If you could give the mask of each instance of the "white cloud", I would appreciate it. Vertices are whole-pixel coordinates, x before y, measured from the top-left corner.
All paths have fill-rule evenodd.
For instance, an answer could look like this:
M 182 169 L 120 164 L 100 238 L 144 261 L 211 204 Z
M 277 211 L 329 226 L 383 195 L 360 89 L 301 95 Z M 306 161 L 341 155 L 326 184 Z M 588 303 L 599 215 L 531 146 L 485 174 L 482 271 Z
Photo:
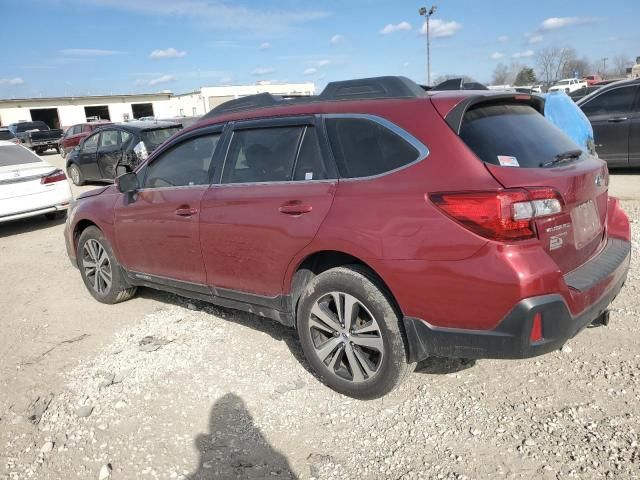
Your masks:
M 213 30 L 234 30 L 244 32 L 278 34 L 289 31 L 303 24 L 329 17 L 329 12 L 314 8 L 310 9 L 299 9 L 287 7 L 260 6 L 259 13 L 250 5 L 242 5 L 238 2 L 233 2 L 222 0 L 186 0 L 182 1 L 170 0 L 69 0 L 83 7 L 87 5 L 94 5 L 122 10 L 146 15 L 150 17 L 165 16 L 181 23 L 191 21 L 205 28 Z
M 509 41 L 509 37 L 505 35 L 504 35 L 497 37 L 498 42 L 503 43 L 505 43 Z
M 153 78 L 149 80 L 139 79 L 135 82 L 136 85 L 145 86 L 153 86 L 172 82 L 176 80 L 175 76 L 166 74 L 167 75 L 162 75 L 158 77 Z
M 276 71 L 272 68 L 268 67 L 260 67 L 262 68 L 257 68 L 252 71 L 251 74 L 255 76 L 258 76 L 271 74 L 275 72 Z
M 263 42 L 259 47 L 260 50 L 266 50 L 271 48 L 273 46 L 268 42 Z
M 186 56 L 186 51 L 180 51 L 176 49 L 171 47 L 163 50 L 162 49 L 158 49 L 151 52 L 150 57 L 152 59 L 178 58 Z
M 449 37 L 453 35 L 462 28 L 462 24 L 454 21 L 446 21 L 438 19 L 431 19 L 430 22 L 430 34 L 432 38 L 436 38 Z M 426 23 L 423 23 L 420 34 L 426 35 Z
M 126 53 L 121 51 L 100 49 L 64 49 L 59 51 L 60 54 L 69 56 L 84 57 L 99 57 L 120 55 Z
M 304 75 L 312 75 L 318 72 L 317 68 L 311 67 L 306 69 L 303 72 Z
M 541 35 L 535 34 L 534 35 L 530 35 L 528 38 L 528 43 L 530 44 L 534 44 L 542 42 L 544 39 L 545 38 Z
M 335 34 L 337 35 L 333 35 L 330 40 L 330 44 L 331 44 L 335 45 L 340 43 L 344 40 L 344 36 L 340 34 Z
M 543 21 L 540 26 L 538 31 L 544 31 L 555 30 L 563 28 L 570 26 L 590 24 L 595 22 L 598 20 L 594 18 L 584 17 L 550 17 Z
M 380 34 L 385 35 L 391 34 L 400 31 L 410 31 L 412 28 L 410 24 L 405 21 L 403 21 L 397 24 L 388 24 L 379 31 Z
M 534 55 L 534 51 L 532 50 L 528 50 L 521 52 L 517 52 L 512 55 L 513 58 L 523 58 L 530 57 Z
M 498 60 L 503 58 L 504 56 L 504 54 L 499 52 L 495 52 L 491 54 L 490 57 L 491 60 Z
M 0 86 L 17 86 L 22 85 L 26 82 L 20 77 L 15 77 L 13 78 L 0 78 Z
M 322 67 L 326 66 L 330 64 L 330 61 L 327 59 L 320 59 L 322 60 L 315 61 L 314 64 L 318 67 Z

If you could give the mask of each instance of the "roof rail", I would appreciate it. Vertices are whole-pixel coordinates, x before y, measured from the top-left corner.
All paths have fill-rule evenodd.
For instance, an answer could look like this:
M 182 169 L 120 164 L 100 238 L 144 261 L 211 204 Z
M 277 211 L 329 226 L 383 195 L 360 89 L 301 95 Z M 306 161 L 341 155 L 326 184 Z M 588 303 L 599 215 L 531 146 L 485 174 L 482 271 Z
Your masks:
M 261 93 L 228 101 L 215 107 L 201 118 L 209 119 L 225 113 L 232 113 L 285 104 L 292 104 L 307 103 L 315 101 L 328 101 L 351 100 L 395 98 L 418 98 L 426 95 L 424 89 L 408 78 L 401 76 L 383 76 L 377 77 L 342 81 L 330 82 L 318 96 L 274 95 L 267 93 Z

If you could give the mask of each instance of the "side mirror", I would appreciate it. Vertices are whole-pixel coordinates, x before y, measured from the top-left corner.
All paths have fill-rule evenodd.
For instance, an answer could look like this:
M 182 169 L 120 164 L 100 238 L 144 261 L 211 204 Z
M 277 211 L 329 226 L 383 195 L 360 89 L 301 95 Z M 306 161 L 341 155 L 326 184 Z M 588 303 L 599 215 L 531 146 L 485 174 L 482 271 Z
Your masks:
M 118 189 L 121 193 L 133 193 L 137 191 L 140 187 L 138 178 L 135 172 L 131 172 L 123 174 L 117 177 L 116 182 Z

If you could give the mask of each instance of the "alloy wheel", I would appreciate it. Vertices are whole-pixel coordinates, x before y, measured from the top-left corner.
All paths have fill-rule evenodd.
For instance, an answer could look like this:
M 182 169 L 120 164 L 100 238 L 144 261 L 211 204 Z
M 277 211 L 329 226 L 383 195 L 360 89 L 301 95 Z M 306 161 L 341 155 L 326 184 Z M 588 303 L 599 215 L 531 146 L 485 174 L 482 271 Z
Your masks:
M 112 280 L 112 272 L 110 260 L 106 250 L 102 244 L 96 239 L 91 238 L 84 243 L 82 262 L 82 266 L 86 277 L 93 290 L 100 295 L 107 294 L 111 288 Z
M 384 344 L 379 324 L 364 304 L 350 294 L 339 292 L 330 292 L 316 301 L 312 307 L 309 322 L 309 329 L 315 353 L 319 359 L 327 368 L 332 373 L 345 380 L 357 383 L 371 379 L 380 371 L 384 354 Z
M 80 181 L 80 177 L 78 169 L 76 166 L 71 166 L 70 168 L 70 172 L 73 183 L 77 185 L 79 182 Z

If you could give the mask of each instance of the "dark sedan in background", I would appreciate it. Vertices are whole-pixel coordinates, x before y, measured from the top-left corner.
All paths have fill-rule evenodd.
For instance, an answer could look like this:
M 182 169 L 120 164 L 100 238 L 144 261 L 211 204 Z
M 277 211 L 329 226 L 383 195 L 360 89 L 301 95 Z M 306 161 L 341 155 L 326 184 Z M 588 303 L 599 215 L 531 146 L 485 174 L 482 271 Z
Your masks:
M 145 160 L 150 153 L 181 129 L 182 125 L 169 122 L 136 121 L 122 124 L 103 126 L 87 137 L 73 150 L 68 154 L 66 164 L 68 175 L 76 185 L 81 185 L 88 181 L 113 181 L 117 175 L 117 167 L 121 166 L 128 170 L 132 170 L 140 161 Z
M 640 79 L 619 81 L 609 84 L 582 98 L 577 103 L 591 122 L 594 132 L 595 147 L 599 156 L 608 163 L 608 167 L 640 167 Z

